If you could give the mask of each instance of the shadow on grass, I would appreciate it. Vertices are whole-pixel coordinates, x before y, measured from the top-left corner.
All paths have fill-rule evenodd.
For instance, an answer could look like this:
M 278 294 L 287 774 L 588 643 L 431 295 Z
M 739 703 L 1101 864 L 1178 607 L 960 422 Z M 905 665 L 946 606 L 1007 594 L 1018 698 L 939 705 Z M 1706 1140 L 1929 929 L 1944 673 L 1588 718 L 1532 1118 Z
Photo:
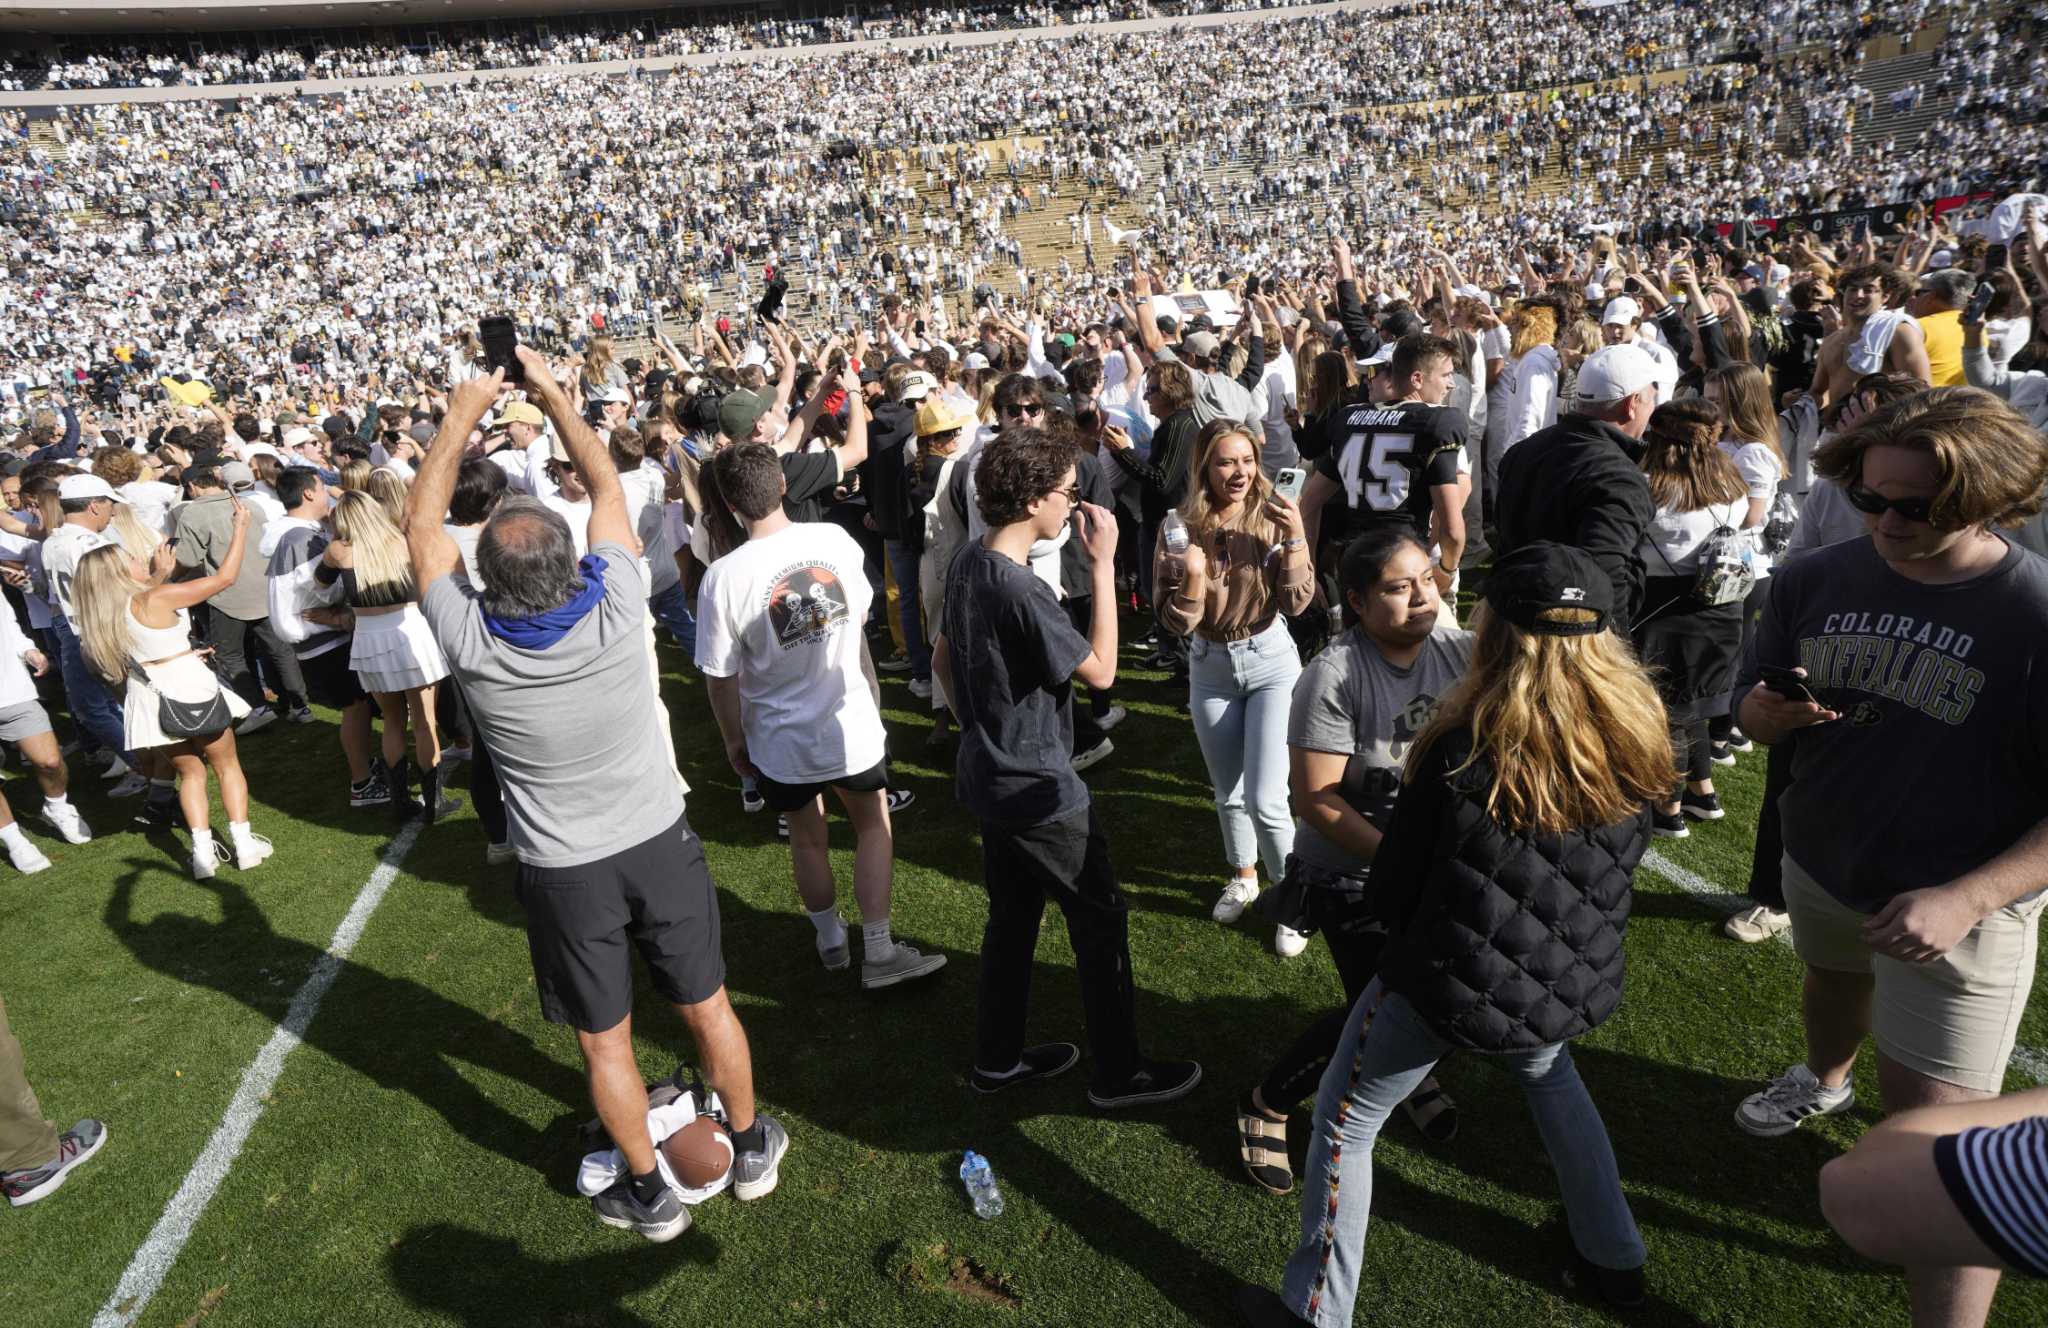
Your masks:
M 458 1060 L 529 1085 L 566 1106 L 587 1104 L 583 1076 L 537 1048 L 526 1036 L 419 983 L 344 961 L 323 1009 L 304 1031 L 304 1041 L 389 1091 L 406 1092 L 440 1114 L 457 1137 L 474 1141 L 525 1167 L 558 1172 L 557 1156 L 573 1152 L 573 1132 L 540 1131 L 498 1105 L 462 1077 L 453 1064 Z M 303 978 L 328 959 L 322 946 L 277 934 L 241 886 L 220 878 L 191 885 L 219 899 L 220 922 L 168 911 L 142 922 L 133 915 L 136 880 L 157 864 L 130 858 L 131 868 L 115 881 L 105 912 L 106 925 L 143 965 L 176 980 L 217 990 L 280 1024 Z M 274 985 L 270 973 L 286 975 Z
M 709 1266 L 718 1259 L 717 1241 L 695 1226 L 671 1244 L 655 1245 L 636 1240 L 630 1248 L 558 1263 L 528 1256 L 516 1240 L 488 1235 L 445 1223 L 413 1227 L 384 1256 L 391 1281 L 413 1305 L 471 1328 L 504 1328 L 507 1323 L 654 1328 L 655 1322 L 618 1304 L 624 1297 L 647 1290 L 674 1273 L 680 1261 Z

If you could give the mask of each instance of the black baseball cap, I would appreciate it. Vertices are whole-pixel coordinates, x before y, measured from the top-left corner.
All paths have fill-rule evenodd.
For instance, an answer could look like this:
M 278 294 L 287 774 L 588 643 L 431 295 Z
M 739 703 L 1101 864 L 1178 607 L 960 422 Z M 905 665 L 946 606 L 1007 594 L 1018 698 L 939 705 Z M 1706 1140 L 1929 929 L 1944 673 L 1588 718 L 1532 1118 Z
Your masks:
M 1606 572 L 1581 549 L 1554 542 L 1538 540 L 1496 560 L 1487 579 L 1484 598 L 1491 611 L 1524 630 L 1536 634 L 1566 636 L 1595 634 L 1608 628 L 1614 609 L 1614 592 Z M 1592 621 L 1572 622 L 1545 620 L 1541 616 L 1547 609 L 1590 609 L 1596 616 Z

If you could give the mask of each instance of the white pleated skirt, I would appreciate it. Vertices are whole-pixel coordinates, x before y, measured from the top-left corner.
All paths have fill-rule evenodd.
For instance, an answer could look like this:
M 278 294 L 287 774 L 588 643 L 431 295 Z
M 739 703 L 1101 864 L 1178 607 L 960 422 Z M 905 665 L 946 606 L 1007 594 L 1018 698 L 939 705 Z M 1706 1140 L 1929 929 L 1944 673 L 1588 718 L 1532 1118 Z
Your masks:
M 447 677 L 449 668 L 422 615 L 415 604 L 406 604 L 400 612 L 375 614 L 357 613 L 349 661 L 365 690 L 372 693 L 397 693 L 439 682 Z

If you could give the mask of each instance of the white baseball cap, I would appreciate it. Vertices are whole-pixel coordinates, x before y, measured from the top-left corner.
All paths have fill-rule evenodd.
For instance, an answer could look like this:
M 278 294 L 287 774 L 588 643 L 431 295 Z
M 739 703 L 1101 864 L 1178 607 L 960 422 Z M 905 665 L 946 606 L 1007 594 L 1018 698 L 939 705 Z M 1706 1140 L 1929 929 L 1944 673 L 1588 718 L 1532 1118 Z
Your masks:
M 303 427 L 287 430 L 280 441 L 284 447 L 295 448 L 310 443 L 315 443 L 319 442 L 319 436 L 310 429 Z
M 1610 404 L 1635 395 L 1655 385 L 1658 377 L 1656 361 L 1646 352 L 1633 344 L 1605 346 L 1588 357 L 1579 368 L 1576 399 L 1584 404 Z
M 116 502 L 127 501 L 101 477 L 89 474 L 66 476 L 59 482 L 59 498 L 64 501 L 106 499 Z
M 1395 347 L 1393 341 L 1383 341 L 1378 350 L 1369 358 L 1360 363 L 1365 367 L 1370 367 L 1389 363 L 1393 357 Z
M 1628 324 L 1638 322 L 1642 314 L 1642 308 L 1639 302 L 1629 296 L 1624 295 L 1616 297 L 1607 303 L 1602 320 L 1603 324 Z
M 901 387 L 900 400 L 908 402 L 921 400 L 939 386 L 935 376 L 923 371 L 913 371 L 905 376 Z

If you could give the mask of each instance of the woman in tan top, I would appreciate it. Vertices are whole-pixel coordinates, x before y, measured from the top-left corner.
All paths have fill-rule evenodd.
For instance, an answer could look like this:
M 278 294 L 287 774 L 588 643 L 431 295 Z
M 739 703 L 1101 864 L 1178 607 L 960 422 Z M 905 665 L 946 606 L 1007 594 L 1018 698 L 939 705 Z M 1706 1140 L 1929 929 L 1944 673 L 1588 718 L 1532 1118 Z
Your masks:
M 1195 441 L 1187 501 L 1176 511 L 1186 527 L 1189 547 L 1177 557 L 1168 550 L 1164 529 L 1154 558 L 1159 620 L 1167 631 L 1190 638 L 1190 709 L 1211 779 L 1232 875 L 1213 910 L 1216 921 L 1234 922 L 1259 892 L 1258 865 L 1263 858 L 1270 881 L 1281 879 L 1295 832 L 1288 799 L 1287 727 L 1293 688 L 1302 666 L 1284 618 L 1306 610 L 1312 595 L 1312 572 L 1297 504 L 1274 493 L 1261 468 L 1259 446 L 1239 422 L 1220 420 L 1207 424 Z M 1282 955 L 1300 954 L 1306 938 L 1282 926 L 1274 943 Z

